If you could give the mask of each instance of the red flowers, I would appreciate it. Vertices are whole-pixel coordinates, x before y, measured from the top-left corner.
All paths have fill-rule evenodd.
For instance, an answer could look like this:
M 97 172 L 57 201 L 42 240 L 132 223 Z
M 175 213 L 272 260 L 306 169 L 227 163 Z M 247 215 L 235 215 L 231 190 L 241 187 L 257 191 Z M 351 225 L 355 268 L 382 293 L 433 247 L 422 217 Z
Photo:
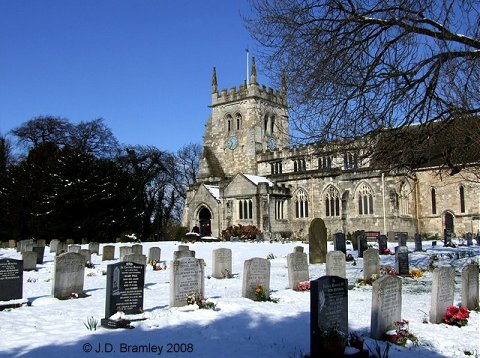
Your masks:
M 468 323 L 469 313 L 468 309 L 467 308 L 463 306 L 459 308 L 455 306 L 448 306 L 446 312 L 444 316 L 444 321 L 446 324 L 453 325 L 460 327 L 465 325 Z
M 310 281 L 302 281 L 301 283 L 300 281 L 295 289 L 295 290 L 300 291 L 309 291 L 310 289 Z

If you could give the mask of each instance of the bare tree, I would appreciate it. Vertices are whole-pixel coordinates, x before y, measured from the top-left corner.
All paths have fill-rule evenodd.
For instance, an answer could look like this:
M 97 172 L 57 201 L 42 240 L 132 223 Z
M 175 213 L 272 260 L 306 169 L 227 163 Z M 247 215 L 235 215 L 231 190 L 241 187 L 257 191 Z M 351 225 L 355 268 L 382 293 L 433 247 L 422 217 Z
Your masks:
M 105 157 L 112 158 L 120 154 L 120 147 L 118 141 L 111 131 L 105 124 L 102 118 L 100 118 L 87 122 L 82 122 L 72 127 L 71 132 L 70 145 L 84 153 L 88 153 L 97 157 Z
M 20 143 L 30 146 L 36 147 L 42 144 L 49 142 L 54 143 L 61 146 L 65 145 L 69 142 L 72 126 L 67 119 L 50 116 L 38 116 L 24 123 L 19 127 L 15 128 L 11 132 L 18 138 Z
M 287 79 L 291 118 L 295 128 L 308 140 L 347 140 L 383 132 L 385 128 L 422 127 L 420 143 L 433 134 L 438 137 L 458 119 L 471 117 L 477 120 L 480 112 L 480 3 L 476 0 L 369 0 L 251 0 L 254 11 L 252 17 L 246 20 L 247 27 L 264 50 L 262 58 L 267 69 L 278 78 L 283 70 Z M 443 157 L 442 162 L 448 166 L 448 157 Z M 430 125 L 441 121 L 444 125 Z

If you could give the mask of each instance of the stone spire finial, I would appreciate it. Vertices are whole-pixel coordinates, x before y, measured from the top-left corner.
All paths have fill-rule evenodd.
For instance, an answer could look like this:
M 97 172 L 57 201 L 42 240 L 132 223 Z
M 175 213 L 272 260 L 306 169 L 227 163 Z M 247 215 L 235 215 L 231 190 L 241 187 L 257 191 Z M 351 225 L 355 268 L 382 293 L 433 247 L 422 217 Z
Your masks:
M 217 84 L 216 67 L 213 67 L 212 82 L 212 93 L 217 93 L 218 91 Z
M 250 83 L 255 84 L 257 83 L 256 78 L 256 70 L 255 57 L 252 57 L 252 66 L 251 70 Z

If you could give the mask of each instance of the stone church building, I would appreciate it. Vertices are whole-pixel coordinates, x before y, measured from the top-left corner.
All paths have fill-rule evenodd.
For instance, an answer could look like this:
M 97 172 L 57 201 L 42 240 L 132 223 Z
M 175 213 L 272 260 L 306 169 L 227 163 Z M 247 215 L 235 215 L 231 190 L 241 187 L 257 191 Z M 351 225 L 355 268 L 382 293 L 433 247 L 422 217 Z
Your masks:
M 222 231 L 230 225 L 254 225 L 268 237 L 274 235 L 299 239 L 306 239 L 310 222 L 317 217 L 323 219 L 330 233 L 362 230 L 384 233 L 407 232 L 410 237 L 416 233 L 441 235 L 447 229 L 459 236 L 467 232 L 478 232 L 480 223 L 480 183 L 476 180 L 467 180 L 464 175 L 440 176 L 432 169 L 419 170 L 412 175 L 387 175 L 370 167 L 367 159 L 360 160 L 361 156 L 355 148 L 341 147 L 337 150 L 315 144 L 290 146 L 286 84 L 278 91 L 257 84 L 255 62 L 253 58 L 249 82 L 227 90 L 218 91 L 216 69 L 213 70 L 211 94 L 211 114 L 205 126 L 202 154 L 197 182 L 189 187 L 181 224 L 189 228 L 199 225 L 202 236 L 221 237 Z

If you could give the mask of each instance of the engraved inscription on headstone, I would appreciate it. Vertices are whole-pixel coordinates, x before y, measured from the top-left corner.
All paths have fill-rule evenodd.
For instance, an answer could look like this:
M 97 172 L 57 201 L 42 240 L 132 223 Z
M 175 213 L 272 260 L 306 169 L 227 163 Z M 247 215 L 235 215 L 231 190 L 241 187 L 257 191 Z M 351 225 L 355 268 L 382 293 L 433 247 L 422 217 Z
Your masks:
M 446 312 L 447 307 L 453 305 L 455 282 L 454 284 L 455 270 L 451 267 L 441 267 L 436 269 L 433 271 L 432 284 L 432 294 L 431 298 L 430 321 L 432 323 L 441 323 Z
M 307 254 L 303 252 L 303 248 L 301 246 L 302 252 L 296 251 L 299 249 L 295 248 L 295 252 L 291 253 L 287 255 L 288 276 L 289 282 L 289 289 L 297 289 L 297 287 L 300 282 L 309 281 L 309 274 L 308 259 Z
M 186 297 L 189 295 L 195 294 L 204 297 L 204 260 L 191 257 L 186 257 L 176 260 L 171 261 L 170 281 L 170 306 L 175 307 L 187 305 Z
M 52 293 L 54 297 L 62 299 L 67 298 L 73 293 L 83 296 L 85 261 L 84 257 L 78 253 L 63 253 L 56 257 L 55 260 L 54 271 L 52 283 Z
M 326 272 L 326 276 L 338 276 L 342 278 L 346 278 L 346 257 L 344 253 L 340 251 L 332 251 L 327 253 Z
M 212 277 L 219 279 L 227 278 L 231 277 L 232 273 L 232 250 L 227 248 L 221 248 L 213 250 L 212 255 Z
M 253 300 L 257 300 L 257 295 L 256 297 L 255 290 L 261 285 L 267 298 L 269 298 L 270 290 L 270 266 L 271 264 L 269 260 L 261 258 L 253 258 L 244 262 L 243 282 L 242 287 L 242 296 Z
M 17 299 L 21 299 L 23 294 L 23 260 L 7 259 L 0 259 L 0 301 L 7 301 Z
M 395 263 L 396 273 L 399 275 L 408 275 L 409 273 L 409 256 L 408 247 L 406 246 L 397 246 L 395 249 Z
M 115 245 L 104 245 L 102 251 L 102 261 L 113 260 L 114 260 Z
M 400 321 L 401 317 L 402 295 L 402 279 L 396 276 L 386 275 L 373 282 L 372 287 L 371 327 L 371 337 L 374 339 L 384 339 L 384 335 L 387 330 L 394 326 L 395 322 Z
M 467 264 L 462 270 L 462 277 L 461 300 L 461 304 L 466 307 L 470 310 L 474 310 L 478 308 L 479 302 L 479 273 L 478 266 L 474 264 Z
M 373 248 L 369 248 L 364 252 L 363 265 L 364 276 L 364 280 L 370 280 L 374 274 L 377 275 L 380 273 L 380 263 L 379 252 L 378 250 Z

